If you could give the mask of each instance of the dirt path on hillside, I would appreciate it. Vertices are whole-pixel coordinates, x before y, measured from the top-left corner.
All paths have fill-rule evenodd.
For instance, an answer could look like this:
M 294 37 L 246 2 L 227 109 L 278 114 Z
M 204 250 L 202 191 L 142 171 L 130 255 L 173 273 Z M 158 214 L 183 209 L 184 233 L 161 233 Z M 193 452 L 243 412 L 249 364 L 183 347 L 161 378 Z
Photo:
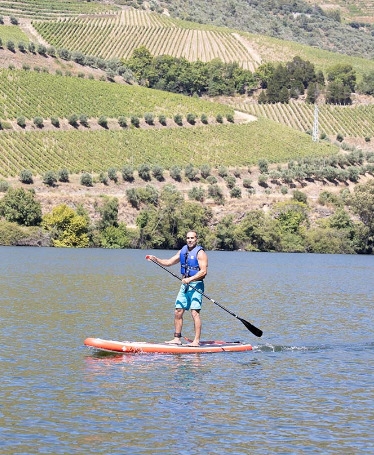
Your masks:
M 41 35 L 36 31 L 32 24 L 30 19 L 23 18 L 20 22 L 19 26 L 22 31 L 29 37 L 31 41 L 37 44 L 42 44 L 48 47 L 49 43 L 43 39 Z

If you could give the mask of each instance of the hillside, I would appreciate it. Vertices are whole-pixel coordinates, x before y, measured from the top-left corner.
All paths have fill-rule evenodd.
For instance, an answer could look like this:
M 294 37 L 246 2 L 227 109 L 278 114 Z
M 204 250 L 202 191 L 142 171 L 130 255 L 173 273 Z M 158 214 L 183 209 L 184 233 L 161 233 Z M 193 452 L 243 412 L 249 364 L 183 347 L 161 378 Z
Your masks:
M 205 193 L 198 203 L 213 210 L 212 229 L 230 214 L 237 224 L 251 210 L 259 209 L 270 214 L 273 206 L 282 201 L 290 201 L 296 188 L 305 194 L 310 208 L 309 217 L 311 225 L 335 212 L 336 208 L 322 203 L 319 196 L 327 191 L 338 195 L 372 178 L 374 114 L 372 97 L 355 96 L 352 106 L 319 106 L 319 128 L 327 140 L 311 141 L 314 116 L 313 107 L 305 104 L 305 96 L 288 104 L 261 105 L 257 103 L 258 94 L 204 99 L 168 93 L 130 84 L 120 75 L 109 75 L 107 69 L 80 64 L 69 58 L 19 48 L 19 43 L 34 43 L 100 58 L 103 63 L 128 58 L 137 46 L 146 45 L 156 56 L 166 53 L 192 61 L 207 62 L 217 57 L 226 62 L 238 61 L 241 67 L 253 71 L 264 62 L 284 62 L 298 55 L 311 61 L 324 72 L 333 63 L 350 63 L 360 77 L 367 71 L 374 70 L 374 62 L 367 59 L 371 43 L 362 37 L 368 32 L 361 29 L 361 54 L 352 49 L 352 56 L 326 50 L 293 41 L 291 36 L 284 42 L 281 34 L 263 35 L 232 28 L 210 21 L 210 26 L 181 20 L 190 18 L 177 13 L 178 18 L 127 7 L 127 2 L 109 3 L 88 2 L 81 11 L 75 2 L 57 2 L 62 9 L 58 15 L 48 11 L 48 2 L 39 0 L 39 10 L 25 9 L 25 18 L 17 8 L 18 25 L 11 25 L 10 16 L 5 16 L 0 31 L 3 47 L 0 51 L 0 77 L 2 88 L 0 99 L 0 143 L 2 151 L 0 174 L 12 188 L 33 188 L 45 214 L 63 202 L 75 208 L 82 204 L 93 221 L 98 219 L 98 209 L 105 194 L 119 199 L 119 219 L 132 228 L 144 204 L 137 208 L 129 202 L 127 191 L 150 185 L 160 191 L 170 183 L 182 193 L 185 201 L 194 200 L 190 190 Z M 70 171 L 70 182 L 58 182 L 53 186 L 43 183 L 44 173 L 61 171 L 64 167 Z M 158 180 L 153 174 L 148 182 L 138 176 L 138 168 L 144 164 L 162 167 L 163 179 Z M 135 168 L 135 179 L 131 184 L 120 179 L 125 165 Z M 34 184 L 22 184 L 17 177 L 25 169 L 33 171 Z M 224 203 L 218 203 L 210 193 L 214 179 L 222 192 Z M 93 186 L 84 186 L 80 180 L 84 172 L 93 175 Z M 197 168 L 197 176 L 192 179 L 183 174 L 188 164 Z M 176 165 L 183 171 L 181 180 L 172 178 L 171 169 Z M 212 180 L 199 175 L 203 166 L 210 166 Z M 270 165 L 264 176 L 257 166 L 262 159 Z M 119 177 L 117 184 L 107 177 L 114 168 Z M 184 2 L 169 2 L 169 15 L 177 5 L 181 7 Z M 219 175 L 222 167 L 228 168 L 226 178 Z M 12 51 L 6 45 L 12 39 L 16 45 Z M 349 160 L 332 158 L 339 152 L 339 156 L 349 156 Z M 69 119 L 73 113 L 78 117 L 73 125 Z M 131 123 L 134 117 L 139 119 L 138 128 Z M 244 3 L 234 2 L 239 12 Z M 125 119 L 125 125 L 120 126 L 119 117 Z M 336 142 L 337 135 L 342 137 L 343 143 Z M 181 115 L 181 124 L 174 120 Z M 194 122 L 187 121 L 190 114 Z M 295 2 L 301 8 L 304 4 Z

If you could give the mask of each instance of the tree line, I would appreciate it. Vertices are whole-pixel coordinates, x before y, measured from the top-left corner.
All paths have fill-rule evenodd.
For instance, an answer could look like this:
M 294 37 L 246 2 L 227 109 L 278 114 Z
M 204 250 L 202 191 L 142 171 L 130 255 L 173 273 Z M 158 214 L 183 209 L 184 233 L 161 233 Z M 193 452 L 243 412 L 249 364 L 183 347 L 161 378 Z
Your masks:
M 105 196 L 95 206 L 96 214 L 95 221 L 91 220 L 87 211 L 81 204 L 74 208 L 62 203 L 43 215 L 40 202 L 35 199 L 35 191 L 22 188 L 9 188 L 0 202 L 0 243 L 4 245 L 38 245 L 61 247 L 145 248 L 179 249 L 184 243 L 186 230 L 196 229 L 205 249 L 258 251 L 363 254 L 372 254 L 374 242 L 374 181 L 370 180 L 366 183 L 356 185 L 352 193 L 346 190 L 337 195 L 324 190 L 319 197 L 319 203 L 333 208 L 332 215 L 313 224 L 309 216 L 310 209 L 306 194 L 299 190 L 294 190 L 292 198 L 274 204 L 268 214 L 261 210 L 250 210 L 239 221 L 231 215 L 226 215 L 218 222 L 213 222 L 213 211 L 207 206 L 197 202 L 185 201 L 182 193 L 173 185 L 165 185 L 156 199 L 148 195 L 139 211 L 136 220 L 136 228 L 130 228 L 118 220 L 119 202 L 117 198 Z

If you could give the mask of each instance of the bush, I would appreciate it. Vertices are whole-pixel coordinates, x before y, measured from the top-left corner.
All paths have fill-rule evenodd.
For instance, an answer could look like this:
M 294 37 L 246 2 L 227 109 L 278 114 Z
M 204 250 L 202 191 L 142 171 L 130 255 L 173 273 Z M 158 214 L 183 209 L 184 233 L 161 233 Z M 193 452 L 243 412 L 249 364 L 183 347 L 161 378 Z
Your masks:
M 192 181 L 195 180 L 196 177 L 198 173 L 198 169 L 194 168 L 194 167 L 191 163 L 187 165 L 184 172 L 185 172 L 185 177 Z
M 181 180 L 181 169 L 177 166 L 172 166 L 169 172 L 171 177 L 176 181 L 180 182 Z
M 88 117 L 86 115 L 82 114 L 79 117 L 79 121 L 82 126 L 87 127 L 89 126 L 88 119 Z
M 338 142 L 342 142 L 344 140 L 344 136 L 340 133 L 338 133 L 336 137 L 336 139 Z
M 247 179 L 243 179 L 243 187 L 246 188 L 251 188 L 252 184 L 252 179 L 246 178 Z
M 208 119 L 207 115 L 203 113 L 201 116 L 201 122 L 204 124 L 208 124 Z
M 25 117 L 21 116 L 17 118 L 17 123 L 21 128 L 25 128 L 26 126 L 26 122 Z
M 60 126 L 60 122 L 58 118 L 56 117 L 51 117 L 51 123 L 54 127 L 59 128 Z
M 64 60 L 68 61 L 71 60 L 71 54 L 69 50 L 63 48 L 59 48 L 57 52 L 59 57 Z
M 49 186 L 54 186 L 57 181 L 57 177 L 55 172 L 50 170 L 45 173 L 43 177 L 43 183 Z
M 210 184 L 216 184 L 218 181 L 216 177 L 212 175 L 211 175 L 207 177 L 207 182 Z
M 7 49 L 10 51 L 14 53 L 15 51 L 15 45 L 13 41 L 12 40 L 8 40 L 6 44 Z
M 12 189 L 10 188 L 0 202 L 0 217 L 3 216 L 7 221 L 16 223 L 27 226 L 35 226 L 39 225 L 42 219 L 42 215 L 41 204 L 35 200 L 35 190 L 25 190 L 22 188 Z
M 192 125 L 195 125 L 196 121 L 196 116 L 194 114 L 190 113 L 188 113 L 186 117 L 187 122 Z
M 22 69 L 25 71 L 29 71 L 30 69 L 30 65 L 26 63 L 23 63 L 22 65 Z
M 167 124 L 167 120 L 165 115 L 160 115 L 158 118 L 159 122 L 162 126 L 166 126 Z
M 132 166 L 128 165 L 127 165 L 123 167 L 122 172 L 122 176 L 123 180 L 129 182 L 133 182 L 134 180 L 134 170 Z
M 117 170 L 113 167 L 108 169 L 108 178 L 116 183 L 118 182 Z
M 228 122 L 233 123 L 234 123 L 234 116 L 230 113 L 226 115 L 226 118 Z
M 131 120 L 131 123 L 134 127 L 139 128 L 140 124 L 140 121 L 138 117 L 134 116 L 132 116 L 130 122 Z
M 307 195 L 304 193 L 298 190 L 294 190 L 293 193 L 293 199 L 299 202 L 306 204 L 307 202 Z
M 105 185 L 108 185 L 108 180 L 109 182 L 108 175 L 106 173 L 102 172 L 99 175 L 99 182 Z
M 195 200 L 201 202 L 203 202 L 205 198 L 206 193 L 204 189 L 200 186 L 198 187 L 193 187 L 188 193 L 188 195 L 191 200 Z
M 281 194 L 286 195 L 288 192 L 288 187 L 286 185 L 282 185 L 280 189 L 281 193 Z
M 106 117 L 104 116 L 100 116 L 98 120 L 98 122 L 99 126 L 100 126 L 106 129 L 108 128 L 108 122 Z
M 233 176 L 227 176 L 226 178 L 225 176 L 225 181 L 228 188 L 230 189 L 234 188 L 234 187 L 236 183 L 236 178 Z
M 239 187 L 235 186 L 231 189 L 230 194 L 231 198 L 241 198 L 242 196 L 241 189 Z
M 47 54 L 47 48 L 46 46 L 42 44 L 38 44 L 37 51 L 37 53 L 43 56 L 46 56 Z
M 29 42 L 28 45 L 28 51 L 33 54 L 35 53 L 35 44 L 33 42 Z
M 30 170 L 22 170 L 20 174 L 20 181 L 25 184 L 33 184 L 33 178 L 32 171 Z
M 260 174 L 258 178 L 258 183 L 260 186 L 267 187 L 268 175 L 264 174 Z
M 140 199 L 137 191 L 135 188 L 131 188 L 126 190 L 126 196 L 128 201 L 131 205 L 131 206 L 135 208 L 139 208 L 140 203 Z
M 218 169 L 218 175 L 223 178 L 227 177 L 228 175 L 228 171 L 226 167 L 222 166 L 221 165 Z
M 154 125 L 154 115 L 151 113 L 146 113 L 144 116 L 145 122 L 149 125 Z
M 178 126 L 182 126 L 183 124 L 183 120 L 182 115 L 178 114 L 177 113 L 174 117 L 174 121 Z
M 233 173 L 236 178 L 240 178 L 241 176 L 241 174 L 240 169 L 236 168 L 233 172 Z
M 268 163 L 266 159 L 260 159 L 258 162 L 258 164 L 259 170 L 261 174 L 268 173 Z
M 58 181 L 63 182 L 69 182 L 69 173 L 67 169 L 65 168 L 58 171 Z
M 211 184 L 213 185 L 209 185 L 208 190 L 208 195 L 218 204 L 223 205 L 224 203 L 224 197 L 222 189 L 216 184 Z
M 367 143 L 371 141 L 371 137 L 370 136 L 366 136 L 365 138 L 365 142 L 367 142 Z
M 120 127 L 125 128 L 127 127 L 127 121 L 125 117 L 124 116 L 120 116 L 118 119 L 118 124 L 119 122 Z
M 154 177 L 157 180 L 161 182 L 162 181 L 164 181 L 163 171 L 164 173 L 164 171 L 162 167 L 157 165 L 155 165 L 152 170 L 152 173 Z
M 77 114 L 73 114 L 68 117 L 68 122 L 71 126 L 76 127 L 78 126 L 78 116 Z
M 1 180 L 0 181 L 0 192 L 4 193 L 8 191 L 9 187 L 9 183 L 7 181 Z
M 216 119 L 217 122 L 219 123 L 223 123 L 223 118 L 221 114 L 217 114 Z
M 140 178 L 141 178 L 145 181 L 149 181 L 151 180 L 150 171 L 150 167 L 146 164 L 142 164 L 138 169 L 138 173 Z
M 14 16 L 10 16 L 10 23 L 13 25 L 19 25 L 19 23 L 18 19 Z
M 93 180 L 92 175 L 86 172 L 81 175 L 80 180 L 81 185 L 89 187 L 92 187 L 93 185 Z
M 206 179 L 210 175 L 211 171 L 211 167 L 209 165 L 205 164 L 200 167 L 200 171 L 202 178 Z
M 25 53 L 26 51 L 26 44 L 23 42 L 19 42 L 18 44 L 18 48 L 21 53 Z

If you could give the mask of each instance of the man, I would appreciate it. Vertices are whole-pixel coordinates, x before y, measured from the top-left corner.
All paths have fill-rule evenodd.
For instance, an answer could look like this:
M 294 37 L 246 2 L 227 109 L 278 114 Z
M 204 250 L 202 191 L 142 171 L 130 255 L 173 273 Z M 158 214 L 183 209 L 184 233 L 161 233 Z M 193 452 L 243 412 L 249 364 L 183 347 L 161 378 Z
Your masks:
M 168 344 L 181 344 L 183 317 L 185 311 L 191 310 L 191 314 L 194 324 L 195 336 L 190 346 L 200 346 L 201 329 L 202 325 L 200 317 L 200 313 L 202 305 L 202 294 L 194 289 L 195 288 L 204 293 L 204 284 L 203 280 L 207 274 L 208 260 L 207 255 L 201 246 L 197 244 L 197 233 L 194 231 L 188 231 L 186 239 L 186 244 L 179 252 L 169 259 L 160 259 L 155 256 L 150 256 L 150 259 L 164 266 L 168 267 L 176 264 L 180 262 L 181 266 L 182 282 L 175 304 L 174 323 L 175 327 L 174 338 L 170 341 L 165 342 Z

